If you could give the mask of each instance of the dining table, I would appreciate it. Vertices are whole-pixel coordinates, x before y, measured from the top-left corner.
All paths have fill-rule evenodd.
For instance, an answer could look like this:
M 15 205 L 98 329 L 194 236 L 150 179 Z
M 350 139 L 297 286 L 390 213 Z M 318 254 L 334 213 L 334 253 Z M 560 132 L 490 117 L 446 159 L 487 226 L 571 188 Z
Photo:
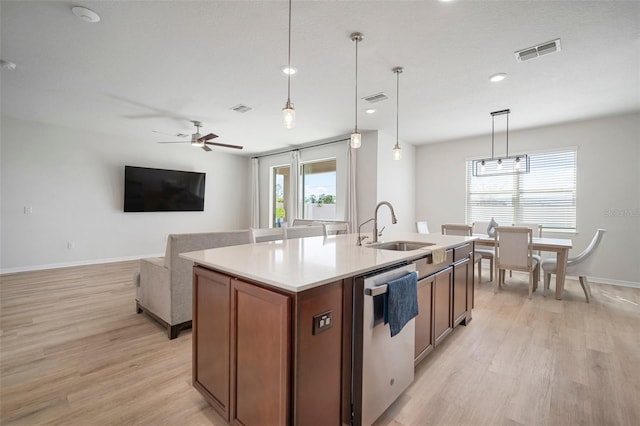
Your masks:
M 572 240 L 568 239 L 564 239 L 540 237 L 532 237 L 532 249 L 535 251 L 555 252 L 557 264 L 556 271 L 556 277 L 555 298 L 562 301 L 566 272 L 566 268 L 569 250 L 572 248 Z M 478 237 L 475 241 L 476 246 L 487 246 L 494 247 L 495 243 L 495 238 L 485 234 L 474 234 L 473 236 Z

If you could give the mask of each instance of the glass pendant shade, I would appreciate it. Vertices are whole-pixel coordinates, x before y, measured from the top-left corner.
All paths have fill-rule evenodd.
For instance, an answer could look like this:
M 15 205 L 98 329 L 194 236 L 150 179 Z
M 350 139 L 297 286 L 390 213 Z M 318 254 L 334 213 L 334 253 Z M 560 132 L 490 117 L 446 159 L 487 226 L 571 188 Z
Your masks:
M 295 111 L 293 107 L 293 103 L 288 102 L 287 103 L 283 109 L 283 124 L 285 128 L 290 129 L 294 128 L 295 124 Z
M 351 134 L 350 143 L 351 148 L 352 148 L 356 149 L 361 147 L 361 133 L 355 131 Z
M 395 160 L 397 161 L 401 159 L 401 150 L 400 146 L 396 144 L 396 145 L 393 149 L 393 160 Z

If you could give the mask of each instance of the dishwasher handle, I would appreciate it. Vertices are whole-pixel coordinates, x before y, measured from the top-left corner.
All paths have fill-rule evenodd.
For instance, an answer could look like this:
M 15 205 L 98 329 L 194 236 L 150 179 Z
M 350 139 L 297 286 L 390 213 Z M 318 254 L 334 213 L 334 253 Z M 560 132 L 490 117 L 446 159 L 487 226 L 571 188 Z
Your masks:
M 383 284 L 377 286 L 365 288 L 365 295 L 372 296 L 376 296 L 381 295 L 386 293 L 388 289 L 388 285 L 387 284 Z

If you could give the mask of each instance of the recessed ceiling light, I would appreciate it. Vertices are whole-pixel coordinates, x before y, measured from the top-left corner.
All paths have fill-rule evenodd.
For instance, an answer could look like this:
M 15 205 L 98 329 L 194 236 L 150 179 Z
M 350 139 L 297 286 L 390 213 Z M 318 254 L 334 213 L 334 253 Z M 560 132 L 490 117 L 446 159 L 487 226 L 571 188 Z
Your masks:
M 284 66 L 284 67 L 281 68 L 283 73 L 289 75 L 293 75 L 297 73 L 298 72 L 297 68 Z
M 364 111 L 368 114 L 372 114 L 376 112 L 376 109 L 370 108 L 368 109 L 367 109 Z
M 100 16 L 95 12 L 89 9 L 84 7 L 77 6 L 72 8 L 72 12 L 78 17 L 84 21 L 92 23 L 96 23 L 100 21 Z
M 505 73 L 498 73 L 490 76 L 489 79 L 492 82 L 499 82 L 503 80 L 507 77 L 507 74 Z

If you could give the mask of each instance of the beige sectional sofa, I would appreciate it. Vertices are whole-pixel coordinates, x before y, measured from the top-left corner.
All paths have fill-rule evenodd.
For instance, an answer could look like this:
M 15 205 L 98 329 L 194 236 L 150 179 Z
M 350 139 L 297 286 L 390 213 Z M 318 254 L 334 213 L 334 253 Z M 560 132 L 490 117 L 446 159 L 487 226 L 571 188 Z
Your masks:
M 165 257 L 141 259 L 139 276 L 136 277 L 136 309 L 138 313 L 144 312 L 162 324 L 166 327 L 169 339 L 175 338 L 182 329 L 190 328 L 192 319 L 192 286 L 193 262 L 178 257 L 180 253 L 233 245 L 248 244 L 252 242 L 251 230 L 185 234 L 170 234 L 168 237 Z

